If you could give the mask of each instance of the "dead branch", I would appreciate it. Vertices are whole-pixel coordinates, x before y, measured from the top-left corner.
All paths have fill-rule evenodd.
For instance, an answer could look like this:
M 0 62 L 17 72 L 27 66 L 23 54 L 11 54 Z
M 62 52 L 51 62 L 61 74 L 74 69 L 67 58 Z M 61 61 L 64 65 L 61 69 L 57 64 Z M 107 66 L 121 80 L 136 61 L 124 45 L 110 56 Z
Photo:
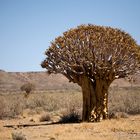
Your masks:
M 27 127 L 31 127 L 38 126 L 49 125 L 58 124 L 58 122 L 47 122 L 43 123 L 37 123 L 27 124 L 29 123 L 21 124 L 9 124 L 2 126 L 5 127 L 10 128 L 14 128 Z

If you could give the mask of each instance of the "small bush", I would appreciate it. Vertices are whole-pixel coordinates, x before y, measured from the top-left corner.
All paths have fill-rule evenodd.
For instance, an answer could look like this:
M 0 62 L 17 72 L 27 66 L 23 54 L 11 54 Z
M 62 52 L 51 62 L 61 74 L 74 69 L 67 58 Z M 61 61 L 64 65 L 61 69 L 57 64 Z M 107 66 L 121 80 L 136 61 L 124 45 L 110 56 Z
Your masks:
M 51 118 L 49 114 L 47 113 L 43 114 L 42 114 L 39 120 L 41 122 L 47 121 L 51 121 Z
M 3 98 L 0 98 L 0 119 L 3 119 L 6 115 L 4 108 L 5 108 L 5 103 Z
M 67 112 L 62 115 L 60 121 L 58 122 L 63 123 L 79 123 L 81 121 L 81 117 L 77 111 L 73 108 L 73 109 L 68 110 Z
M 10 98 L 6 98 L 6 96 L 4 97 L 5 96 L 0 96 L 0 119 L 11 118 L 13 118 L 20 114 L 21 114 L 23 106 L 22 101 L 19 99 L 21 98 L 19 98 L 15 96 L 16 97 L 11 96 Z
M 112 119 L 117 119 L 124 118 L 128 118 L 128 114 L 124 112 L 113 112 L 109 114 L 109 118 Z
M 28 97 L 29 93 L 33 90 L 35 89 L 35 85 L 31 83 L 26 83 L 20 87 L 21 91 L 25 91 L 27 93 L 23 96 Z
M 116 112 L 123 112 L 129 114 L 140 114 L 140 107 L 139 100 L 140 102 L 139 90 L 140 92 L 139 88 L 132 88 L 128 87 L 130 88 L 117 88 L 119 89 L 112 88 L 110 93 L 109 94 L 109 113 Z
M 12 133 L 12 139 L 15 140 L 27 140 L 24 134 L 21 133 L 23 132 L 16 132 Z

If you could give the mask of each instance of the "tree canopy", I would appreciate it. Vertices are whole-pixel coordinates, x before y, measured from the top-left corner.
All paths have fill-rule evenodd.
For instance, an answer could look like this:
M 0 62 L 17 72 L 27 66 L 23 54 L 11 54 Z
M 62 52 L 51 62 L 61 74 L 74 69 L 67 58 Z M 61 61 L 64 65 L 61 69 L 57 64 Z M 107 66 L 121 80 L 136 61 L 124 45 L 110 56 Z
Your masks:
M 93 82 L 97 78 L 104 78 L 112 80 L 125 77 L 130 74 L 132 74 L 137 71 L 138 67 L 138 48 L 136 43 L 134 39 L 127 33 L 123 31 L 109 27 L 98 26 L 94 25 L 81 25 L 74 29 L 71 29 L 66 32 L 64 32 L 62 36 L 57 37 L 51 44 L 51 46 L 47 49 L 45 54 L 47 55 L 46 59 L 42 62 L 42 67 L 46 67 L 49 73 L 61 73 L 66 76 L 69 80 L 80 84 L 78 80 L 79 75 L 87 75 Z

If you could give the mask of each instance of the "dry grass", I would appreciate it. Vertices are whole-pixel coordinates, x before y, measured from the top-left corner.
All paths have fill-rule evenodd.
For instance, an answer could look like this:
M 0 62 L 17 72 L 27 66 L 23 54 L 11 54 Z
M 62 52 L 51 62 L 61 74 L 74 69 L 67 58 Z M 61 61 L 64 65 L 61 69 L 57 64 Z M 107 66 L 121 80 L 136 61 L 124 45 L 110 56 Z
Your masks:
M 13 133 L 12 134 L 12 139 L 15 140 L 27 140 L 25 136 L 22 132 L 15 132 Z
M 109 114 L 109 118 L 112 119 L 117 119 L 124 118 L 128 118 L 128 114 L 124 112 L 112 112 Z
M 139 105 L 140 99 L 140 89 L 139 87 L 135 87 L 123 88 L 113 87 L 115 88 L 110 89 L 109 100 L 109 111 L 110 113 L 115 112 L 122 112 L 130 114 L 140 114 L 140 103 Z
M 44 113 L 40 116 L 39 121 L 42 122 L 47 121 L 51 121 L 51 117 L 50 114 L 46 113 Z
M 139 140 L 140 138 L 140 129 L 139 125 L 140 119 L 140 115 L 132 115 L 134 116 L 129 116 L 129 118 L 123 119 L 124 118 L 119 119 L 115 120 L 117 119 L 106 120 L 99 123 L 87 123 L 65 124 L 45 125 L 37 127 L 29 127 L 17 128 L 16 132 L 18 132 L 22 131 L 22 133 L 26 135 L 27 139 L 32 140 L 48 140 L 52 139 L 61 140 L 131 140 Z M 23 122 L 23 118 L 22 120 L 15 119 L 13 120 L 6 120 L 4 121 L 0 120 L 0 140 L 11 140 L 11 135 L 12 131 L 16 131 L 14 129 L 1 127 L 2 121 L 4 125 L 12 122 L 14 124 L 18 124 Z
M 15 117 L 20 114 L 21 114 L 24 108 L 24 105 L 21 97 L 20 99 L 20 96 L 17 96 L 7 95 L 5 96 L 0 96 L 0 119 L 7 118 L 11 118 Z
M 29 115 L 35 114 L 39 114 L 43 111 L 48 112 L 61 112 L 60 114 L 62 117 L 62 110 L 67 110 L 73 107 L 78 111 L 81 110 L 82 106 L 82 96 L 81 92 L 61 91 L 55 92 L 57 91 L 53 91 L 53 92 L 40 93 L 32 94 L 26 99 L 23 94 L 19 94 L 9 95 L 11 94 L 5 95 L 0 95 L 0 119 L 8 118 L 12 118 L 23 114 L 24 109 L 29 109 Z M 130 114 L 140 114 L 140 106 L 139 101 L 140 103 L 140 98 L 139 93 L 140 95 L 140 89 L 135 87 L 133 88 L 121 88 L 115 87 L 110 89 L 109 98 L 109 113 L 120 112 L 122 112 Z
M 81 120 L 81 112 L 77 112 L 79 111 L 74 107 L 72 107 L 68 109 L 64 112 L 62 114 L 61 118 L 59 122 L 62 123 L 79 123 Z

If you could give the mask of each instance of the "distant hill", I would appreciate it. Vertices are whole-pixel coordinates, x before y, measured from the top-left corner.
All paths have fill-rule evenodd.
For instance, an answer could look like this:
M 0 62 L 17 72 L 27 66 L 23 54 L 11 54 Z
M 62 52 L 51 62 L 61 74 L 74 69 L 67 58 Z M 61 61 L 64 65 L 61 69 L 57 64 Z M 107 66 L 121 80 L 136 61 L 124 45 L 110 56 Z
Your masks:
M 63 75 L 59 74 L 53 74 L 49 75 L 45 72 L 10 72 L 0 71 L 0 93 L 5 92 L 11 92 L 20 91 L 20 87 L 24 84 L 28 82 L 30 82 L 34 84 L 36 88 L 34 89 L 37 91 L 55 90 L 61 90 L 72 89 L 76 90 L 80 88 L 76 85 L 78 84 L 69 83 L 69 82 Z
M 49 75 L 45 72 L 5 72 L 4 70 L 0 70 L 0 93 L 11 92 L 15 92 L 20 91 L 20 87 L 25 83 L 30 82 L 34 84 L 36 88 L 36 91 L 56 90 L 78 90 L 80 89 L 78 85 L 77 84 L 69 83 L 69 82 L 63 75 L 59 74 L 53 74 Z M 114 81 L 111 86 L 127 87 L 131 86 L 131 83 L 123 79 L 119 79 Z M 140 75 L 138 75 L 133 78 L 135 78 L 135 82 L 134 86 L 140 86 Z

